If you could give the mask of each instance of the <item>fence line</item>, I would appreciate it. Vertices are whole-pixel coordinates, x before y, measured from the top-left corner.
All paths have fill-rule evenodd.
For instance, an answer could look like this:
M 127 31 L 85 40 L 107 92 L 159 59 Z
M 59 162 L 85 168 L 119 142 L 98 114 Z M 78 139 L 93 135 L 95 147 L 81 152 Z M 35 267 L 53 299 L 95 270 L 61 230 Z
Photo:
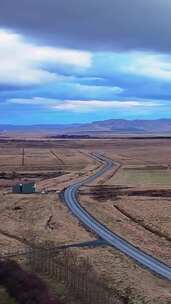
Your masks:
M 91 268 L 91 264 L 89 258 L 81 260 L 80 258 L 73 254 L 73 252 L 67 249 L 63 250 L 58 250 L 60 249 L 49 247 L 45 248 L 28 248 L 25 250 L 20 250 L 17 252 L 8 252 L 6 255 L 0 256 L 6 259 L 26 257 L 24 262 L 30 271 L 40 274 L 49 276 L 55 282 L 63 282 L 67 288 L 71 290 L 73 295 L 80 299 L 82 303 L 89 304 L 123 304 L 123 302 L 118 296 L 114 295 L 112 291 L 105 287 L 103 282 L 99 281 L 99 279 L 96 274 Z

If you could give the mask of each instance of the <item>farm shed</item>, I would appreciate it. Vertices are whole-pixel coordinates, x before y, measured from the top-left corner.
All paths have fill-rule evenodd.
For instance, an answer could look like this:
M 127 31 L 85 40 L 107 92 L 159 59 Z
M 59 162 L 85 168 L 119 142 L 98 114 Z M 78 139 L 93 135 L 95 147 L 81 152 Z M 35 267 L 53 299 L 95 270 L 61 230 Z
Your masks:
M 14 193 L 19 193 L 28 194 L 35 193 L 36 191 L 36 186 L 34 182 L 30 182 L 32 183 L 19 183 L 13 186 L 12 191 Z

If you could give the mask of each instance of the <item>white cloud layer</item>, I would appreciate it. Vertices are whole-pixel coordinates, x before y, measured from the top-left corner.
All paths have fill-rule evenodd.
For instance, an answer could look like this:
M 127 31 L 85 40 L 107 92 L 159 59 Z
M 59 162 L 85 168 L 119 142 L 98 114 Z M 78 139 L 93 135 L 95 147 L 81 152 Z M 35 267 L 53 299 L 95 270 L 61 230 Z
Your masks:
M 88 52 L 44 46 L 39 46 L 32 42 L 28 42 L 22 35 L 12 32 L 6 30 L 0 29 L 0 84 L 9 85 L 38 85 L 61 80 L 62 82 L 65 78 L 53 72 L 49 71 L 47 67 L 49 64 L 54 66 L 60 64 L 74 67 L 85 70 L 93 66 L 93 58 L 96 58 L 97 53 L 93 54 Z M 113 62 L 114 66 L 117 66 L 119 73 L 128 74 L 138 76 L 142 76 L 159 79 L 157 80 L 171 81 L 171 61 L 169 56 L 139 52 L 134 52 L 132 53 L 126 53 L 120 56 L 118 60 L 118 54 L 113 53 Z M 89 91 L 93 90 L 93 86 L 85 86 L 85 91 Z M 104 53 L 104 57 L 109 55 Z M 105 64 L 109 64 L 107 60 Z
M 0 30 L 0 84 L 17 85 L 37 85 L 59 80 L 61 77 L 49 71 L 42 67 L 49 64 L 60 64 L 69 65 L 85 69 L 89 68 L 91 65 L 91 54 L 88 52 L 79 51 L 66 49 L 62 49 L 44 46 L 38 46 L 30 42 L 27 42 L 21 35 L 11 32 L 4 30 Z
M 149 77 L 157 79 L 171 82 L 171 59 L 167 56 L 154 54 L 150 54 L 138 52 L 139 53 L 134 53 L 129 56 L 129 62 L 120 69 L 124 72 L 128 72 L 129 74 L 133 74 L 135 75 Z
M 160 106 L 159 102 L 157 103 L 153 101 L 118 101 L 116 100 L 112 101 L 90 100 L 65 100 L 63 101 L 54 99 L 35 97 L 36 98 L 28 99 L 22 99 L 18 98 L 14 99 L 9 99 L 8 102 L 11 103 L 23 105 L 38 105 L 61 111 L 82 112 L 91 112 L 99 110 L 125 109 L 140 108 L 146 108 Z
M 154 102 L 150 102 L 134 101 L 116 101 L 118 100 L 110 101 L 90 100 L 91 101 L 79 100 L 67 100 L 53 107 L 56 109 L 65 111 L 82 112 L 92 112 L 98 110 L 126 109 L 144 107 L 152 107 L 158 105 Z

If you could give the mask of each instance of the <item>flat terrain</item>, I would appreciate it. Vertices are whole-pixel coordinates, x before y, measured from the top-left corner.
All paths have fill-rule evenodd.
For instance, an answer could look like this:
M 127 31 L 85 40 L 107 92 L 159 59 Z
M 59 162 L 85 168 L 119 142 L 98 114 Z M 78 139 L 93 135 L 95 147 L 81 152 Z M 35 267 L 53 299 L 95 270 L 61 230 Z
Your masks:
M 70 169 L 77 169 L 79 170 L 85 167 L 86 164 L 90 163 L 89 159 L 84 156 L 83 154 L 78 151 L 71 149 L 67 151 L 64 149 L 56 149 L 54 148 L 50 149 L 45 147 L 44 149 L 38 147 L 34 148 L 27 148 L 13 147 L 13 144 L 12 147 L 0 147 L 0 170 L 13 170 L 22 171 L 26 170 L 30 171 L 31 170 L 47 170 Z M 23 158 L 23 153 L 24 155 L 24 161 Z
M 156 185 L 163 186 L 170 186 L 171 184 L 171 170 L 167 168 L 159 169 L 154 169 L 154 167 L 149 168 L 149 165 L 147 170 L 146 167 L 142 167 L 132 168 L 124 167 L 112 178 L 108 181 L 105 183 L 110 184 L 117 184 L 129 186 L 153 186 L 151 185 L 158 186 Z
M 92 184 L 81 189 L 79 196 L 82 205 L 111 229 L 139 247 L 156 256 L 171 265 L 171 168 L 171 140 L 147 139 L 119 139 L 102 140 L 58 140 L 50 141 L 44 140 L 12 141 L 0 143 L 0 251 L 5 252 L 26 247 L 31 244 L 48 242 L 56 245 L 63 244 L 77 243 L 95 239 L 97 237 L 89 232 L 74 218 L 60 198 L 59 193 L 62 189 L 74 181 L 90 175 L 101 165 L 89 157 L 88 153 L 95 151 L 103 154 L 121 164 L 121 168 L 115 173 L 115 168 Z M 130 303 L 151 303 L 164 304 L 171 303 L 171 288 L 168 282 L 157 277 L 137 265 L 123 254 L 109 247 L 89 249 L 74 249 L 81 257 L 89 256 L 92 266 L 103 280 L 116 292 L 123 294 L 130 293 Z M 17 195 L 11 193 L 11 186 L 18 181 L 32 180 L 36 182 L 38 193 L 29 195 Z M 40 193 L 46 189 L 46 194 Z
M 140 198 L 135 196 L 134 198 L 132 197 L 127 198 L 118 200 L 115 206 L 117 206 L 120 208 L 121 212 L 124 211 L 128 214 L 128 217 L 130 215 L 140 223 L 140 224 L 150 228 L 155 232 L 160 232 L 161 236 L 166 238 L 167 239 L 171 239 L 171 199 L 159 197 L 151 199 L 147 197 L 145 198 Z
M 141 206 L 144 211 L 144 223 L 146 224 L 146 228 L 142 225 L 143 217 L 140 211 L 139 212 L 133 211 L 135 207 L 128 208 L 126 204 L 127 200 L 122 200 L 115 202 L 111 199 L 107 201 L 100 202 L 91 198 L 86 195 L 80 195 L 80 199 L 83 206 L 87 209 L 97 218 L 102 222 L 106 224 L 112 231 L 120 235 L 125 238 L 136 246 L 142 249 L 159 258 L 165 262 L 171 265 L 171 254 L 170 256 L 171 248 L 171 243 L 166 237 L 171 234 L 165 231 L 161 234 L 162 230 L 158 227 L 152 232 L 150 231 L 150 227 L 154 228 L 154 224 L 148 225 L 150 218 L 146 219 L 147 210 Z M 167 211 L 170 211 L 170 206 L 168 203 L 167 207 Z M 161 213 L 158 219 L 160 223 L 160 216 L 162 217 Z M 134 221 L 129 215 L 136 219 Z M 168 222 L 168 228 L 169 230 L 170 222 Z M 121 209 L 118 210 L 117 206 L 119 206 Z M 127 215 L 125 215 L 125 211 L 127 211 Z M 159 234 L 155 232 L 158 230 Z M 167 217 L 167 221 L 168 219 L 171 217 Z M 121 202 L 124 201 L 124 203 Z

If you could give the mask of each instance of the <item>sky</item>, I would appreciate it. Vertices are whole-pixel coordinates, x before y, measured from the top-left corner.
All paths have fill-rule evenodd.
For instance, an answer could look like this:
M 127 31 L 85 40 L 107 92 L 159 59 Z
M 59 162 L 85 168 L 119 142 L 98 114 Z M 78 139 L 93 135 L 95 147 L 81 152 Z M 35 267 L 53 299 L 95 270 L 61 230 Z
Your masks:
M 82 0 L 0 0 L 0 124 L 14 124 L 18 125 L 45 124 L 85 123 L 93 121 L 111 119 L 148 119 L 171 118 L 171 41 L 170 37 L 171 31 L 171 0 L 165 0 Z

